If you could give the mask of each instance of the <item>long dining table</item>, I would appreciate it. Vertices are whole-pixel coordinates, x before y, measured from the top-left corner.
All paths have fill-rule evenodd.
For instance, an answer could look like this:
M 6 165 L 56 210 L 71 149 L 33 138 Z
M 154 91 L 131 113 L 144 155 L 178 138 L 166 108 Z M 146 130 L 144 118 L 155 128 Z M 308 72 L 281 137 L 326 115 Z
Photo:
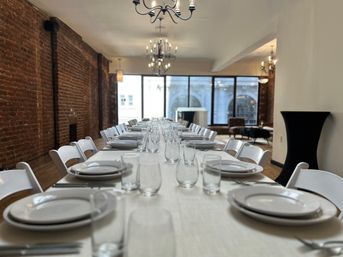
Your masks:
M 314 251 L 307 248 L 294 238 L 297 236 L 310 239 L 327 239 L 332 238 L 343 239 L 343 227 L 341 221 L 337 218 L 315 225 L 301 226 L 285 226 L 265 223 L 251 218 L 232 208 L 227 200 L 228 191 L 245 186 L 236 183 L 233 179 L 222 177 L 220 194 L 208 195 L 203 192 L 201 174 L 194 188 L 186 189 L 179 187 L 175 179 L 176 165 L 166 164 L 163 157 L 163 150 L 161 149 L 159 154 L 161 163 L 162 185 L 157 195 L 152 197 L 145 197 L 137 191 L 126 193 L 126 227 L 129 215 L 135 209 L 148 206 L 166 209 L 171 213 L 174 225 L 176 244 L 176 257 L 222 257 L 226 256 L 245 257 L 262 257 L 327 256 L 325 251 Z M 11 226 L 3 222 L 0 226 L 0 245 L 41 242 L 78 241 L 83 243 L 80 254 L 62 256 L 91 256 L 91 230 L 90 225 L 63 231 L 50 231 L 44 232 L 23 230 Z M 103 160 L 119 160 L 121 155 L 128 151 L 99 151 L 87 160 L 89 162 Z M 221 155 L 224 160 L 237 160 L 223 151 L 211 151 L 197 151 L 196 158 L 201 162 L 203 155 L 211 153 Z M 241 180 L 250 181 L 271 181 L 261 173 Z M 74 183 L 78 180 L 68 175 L 59 182 Z M 120 180 L 108 181 L 115 183 L 116 188 L 120 188 Z M 52 187 L 47 190 L 62 190 Z

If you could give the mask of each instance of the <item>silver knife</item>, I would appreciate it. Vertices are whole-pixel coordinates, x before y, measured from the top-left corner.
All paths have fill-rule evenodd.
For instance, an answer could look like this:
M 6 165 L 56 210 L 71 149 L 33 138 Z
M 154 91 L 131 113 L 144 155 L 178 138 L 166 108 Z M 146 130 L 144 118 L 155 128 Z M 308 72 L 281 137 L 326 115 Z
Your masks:
M 18 249 L 14 249 L 0 250 L 0 255 L 1 257 L 14 256 L 20 256 L 41 255 L 49 255 L 68 254 L 76 254 L 80 253 L 80 249 L 74 247 L 70 248 L 63 248 L 59 247 L 55 248 L 49 248 L 43 247 L 45 248 L 38 248 Z

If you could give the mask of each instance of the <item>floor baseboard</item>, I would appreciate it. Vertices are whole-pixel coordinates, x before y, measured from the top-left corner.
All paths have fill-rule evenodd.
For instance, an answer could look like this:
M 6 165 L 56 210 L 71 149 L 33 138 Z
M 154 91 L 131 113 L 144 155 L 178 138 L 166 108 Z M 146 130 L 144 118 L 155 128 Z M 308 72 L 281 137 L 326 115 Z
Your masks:
M 283 168 L 284 164 L 283 164 L 272 159 L 271 161 L 271 165 L 272 164 L 281 168 Z

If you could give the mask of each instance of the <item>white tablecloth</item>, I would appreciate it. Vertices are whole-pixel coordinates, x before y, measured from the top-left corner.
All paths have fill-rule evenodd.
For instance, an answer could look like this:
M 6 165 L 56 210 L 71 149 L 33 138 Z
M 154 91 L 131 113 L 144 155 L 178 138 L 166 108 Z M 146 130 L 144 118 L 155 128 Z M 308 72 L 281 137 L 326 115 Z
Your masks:
M 231 208 L 226 199 L 226 194 L 230 190 L 241 186 L 232 181 L 224 178 L 221 185 L 221 193 L 213 196 L 206 195 L 202 190 L 202 180 L 200 175 L 197 185 L 192 189 L 183 189 L 177 186 L 175 178 L 176 165 L 168 165 L 163 163 L 161 168 L 162 172 L 162 186 L 157 196 L 149 198 L 144 197 L 137 192 L 129 193 L 127 197 L 127 216 L 137 208 L 145 206 L 152 206 L 164 208 L 171 212 L 175 229 L 177 250 L 177 257 L 223 257 L 227 256 L 240 257 L 266 257 L 325 256 L 324 252 L 310 251 L 293 238 L 296 235 L 301 237 L 322 239 L 333 238 L 343 238 L 343 228 L 341 222 L 336 218 L 322 224 L 299 227 L 291 227 L 266 224 L 246 216 Z M 91 256 L 90 237 L 90 230 L 89 226 L 61 232 L 33 232 L 16 229 L 4 223 L 0 225 L 0 244 L 27 242 L 73 241 L 77 240 L 85 242 L 81 254 L 77 256 Z M 119 159 L 122 151 L 101 151 L 89 159 L 90 161 L 99 160 Z M 235 159 L 224 152 L 207 151 L 209 152 L 198 152 L 197 156 L 200 160 L 204 153 L 214 153 L 222 155 L 226 159 Z M 270 180 L 262 175 L 256 175 L 246 180 Z M 116 187 L 121 187 L 119 182 Z M 75 256 L 77 255 L 62 255 L 66 256 Z

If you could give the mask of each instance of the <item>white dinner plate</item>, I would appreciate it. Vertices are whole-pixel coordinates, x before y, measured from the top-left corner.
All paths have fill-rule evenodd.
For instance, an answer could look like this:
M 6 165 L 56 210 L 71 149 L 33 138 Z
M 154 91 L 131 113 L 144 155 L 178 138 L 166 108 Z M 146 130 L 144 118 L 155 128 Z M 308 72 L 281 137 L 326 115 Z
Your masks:
M 126 132 L 123 134 L 118 136 L 119 139 L 122 140 L 138 140 L 143 138 L 144 137 L 143 133 L 135 132 Z
M 114 148 L 121 149 L 125 149 L 123 150 L 129 149 L 133 149 L 138 147 L 138 142 L 135 140 L 114 140 L 107 143 Z
M 267 215 L 255 212 L 240 206 L 232 197 L 231 193 L 229 191 L 228 196 L 228 200 L 230 204 L 233 208 L 238 210 L 248 216 L 257 220 L 268 223 L 272 224 L 292 226 L 298 226 L 315 224 L 324 222 L 336 216 L 337 211 L 336 207 L 329 201 L 321 197 L 317 196 L 321 207 L 320 212 L 316 215 L 314 215 L 305 219 L 301 218 L 279 217 Z
M 81 219 L 86 217 L 90 217 L 90 211 L 89 195 L 95 190 L 87 189 L 77 190 L 59 190 L 32 195 L 16 201 L 10 208 L 9 213 L 13 218 L 21 222 L 33 224 L 54 224 L 68 222 Z
M 215 145 L 216 147 L 216 143 L 212 141 L 204 140 L 192 140 L 187 143 L 187 146 L 191 146 L 196 148 L 199 149 L 210 149 L 214 147 Z
M 121 172 L 123 169 L 121 166 L 121 162 L 117 161 L 94 161 L 90 162 L 86 162 L 80 163 L 74 165 L 70 168 L 73 173 L 80 175 L 105 175 L 117 173 Z
M 256 164 L 246 162 L 229 160 L 221 160 L 221 162 L 216 162 L 215 160 L 212 164 L 211 161 L 208 165 L 208 166 L 219 170 L 219 169 L 224 172 L 236 173 L 249 172 L 253 172 L 254 168 L 255 170 L 257 166 Z
M 233 190 L 231 194 L 234 200 L 241 206 L 252 211 L 264 214 L 282 217 L 295 217 L 308 216 L 316 213 L 320 208 L 320 204 L 316 197 L 312 194 L 296 190 L 281 187 L 260 186 L 256 187 L 246 187 Z
M 86 225 L 91 223 L 91 219 L 88 210 L 88 214 L 86 217 L 75 220 L 72 220 L 64 222 L 51 224 L 41 224 L 27 223 L 20 221 L 12 216 L 10 212 L 13 206 L 20 204 L 19 201 L 13 203 L 6 208 L 3 213 L 3 217 L 6 222 L 11 225 L 15 227 L 28 230 L 41 231 L 53 231 L 70 229 Z M 82 189 L 64 189 L 36 194 L 32 196 L 31 200 L 36 199 L 40 199 L 36 197 L 44 196 L 45 197 L 49 195 L 52 197 L 61 198 L 68 196 L 70 197 L 75 196 L 88 199 L 90 194 L 98 190 L 92 189 Z M 111 210 L 107 205 L 103 207 L 106 208 L 103 217 L 107 215 Z M 61 220 L 63 215 L 71 212 L 65 208 L 63 214 L 62 212 L 58 219 Z M 57 210 L 51 208 L 50 214 L 55 216 L 53 221 L 57 221 L 56 214 L 51 213 Z

